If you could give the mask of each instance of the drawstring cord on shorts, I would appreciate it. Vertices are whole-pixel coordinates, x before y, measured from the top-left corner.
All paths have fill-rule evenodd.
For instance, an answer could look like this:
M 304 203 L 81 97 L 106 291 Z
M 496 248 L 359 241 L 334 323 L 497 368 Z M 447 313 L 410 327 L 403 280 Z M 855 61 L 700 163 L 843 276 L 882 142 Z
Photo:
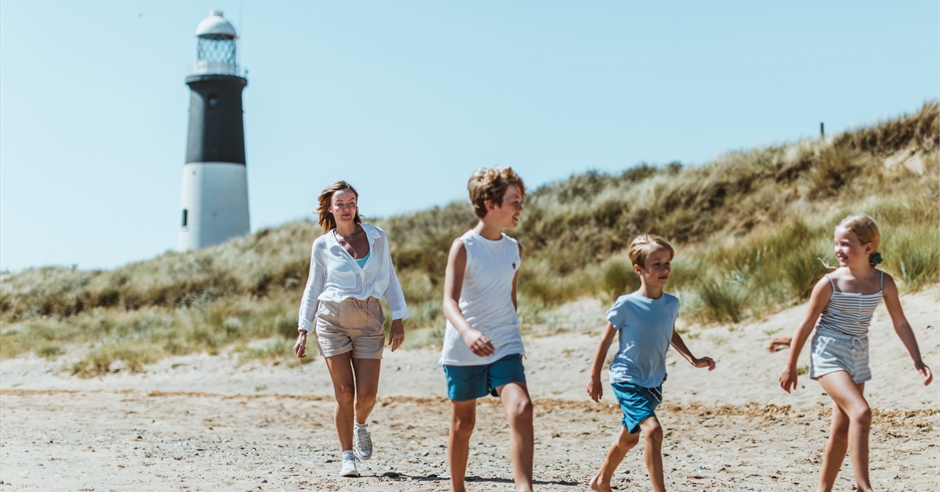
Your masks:
M 662 403 L 662 395 L 661 391 L 657 388 L 648 388 L 649 391 L 657 401 L 658 403 Z
M 851 343 L 851 348 L 853 351 L 860 350 L 864 350 L 865 346 L 864 342 L 867 337 L 851 337 L 852 342 Z M 857 343 L 857 348 L 856 346 Z

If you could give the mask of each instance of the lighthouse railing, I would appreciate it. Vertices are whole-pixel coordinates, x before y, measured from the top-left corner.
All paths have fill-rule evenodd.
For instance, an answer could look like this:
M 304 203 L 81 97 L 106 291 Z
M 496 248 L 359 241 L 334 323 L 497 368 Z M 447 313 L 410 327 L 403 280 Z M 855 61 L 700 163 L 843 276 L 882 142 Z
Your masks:
M 238 64 L 219 62 L 212 62 L 201 60 L 187 69 L 187 75 L 209 75 L 213 74 L 238 76 L 240 77 L 244 76 L 243 71 Z

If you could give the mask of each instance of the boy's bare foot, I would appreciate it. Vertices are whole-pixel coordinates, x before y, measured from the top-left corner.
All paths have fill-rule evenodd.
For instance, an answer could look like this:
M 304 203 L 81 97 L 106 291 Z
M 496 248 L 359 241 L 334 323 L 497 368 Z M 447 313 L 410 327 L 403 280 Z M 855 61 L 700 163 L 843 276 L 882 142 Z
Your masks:
M 592 491 L 599 492 L 613 492 L 609 484 L 601 483 L 601 473 L 599 472 L 590 482 L 590 487 Z

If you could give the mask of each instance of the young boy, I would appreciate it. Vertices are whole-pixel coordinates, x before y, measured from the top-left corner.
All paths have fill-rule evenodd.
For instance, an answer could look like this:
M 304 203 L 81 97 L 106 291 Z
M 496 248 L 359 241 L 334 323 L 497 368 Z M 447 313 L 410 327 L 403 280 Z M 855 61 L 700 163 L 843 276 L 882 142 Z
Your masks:
M 448 396 L 452 401 L 452 416 L 448 450 L 452 489 L 457 492 L 463 492 L 469 452 L 469 442 L 475 423 L 476 400 L 489 394 L 499 397 L 507 413 L 510 426 L 510 447 L 516 491 L 532 491 L 533 445 L 532 402 L 528 394 L 522 360 L 524 349 L 518 328 L 516 286 L 523 250 L 518 242 L 502 233 L 503 229 L 517 227 L 526 191 L 522 179 L 509 167 L 475 170 L 468 182 L 470 201 L 479 220 L 478 224 L 453 242 L 447 262 L 444 290 L 443 310 L 447 320 L 441 360 L 447 381 Z
M 592 490 L 610 492 L 612 475 L 628 451 L 638 444 L 641 428 L 645 437 L 645 461 L 655 492 L 665 491 L 661 451 L 663 431 L 654 411 L 662 398 L 662 383 L 666 378 L 665 357 L 670 344 L 688 361 L 696 367 L 714 370 L 715 362 L 709 357 L 695 358 L 674 328 L 679 306 L 678 298 L 662 291 L 669 278 L 674 249 L 662 238 L 654 235 L 641 235 L 632 241 L 628 252 L 635 272 L 641 278 L 641 286 L 636 292 L 619 297 L 607 313 L 608 323 L 597 349 L 587 390 L 593 401 L 598 402 L 603 394 L 600 372 L 615 333 L 620 332 L 619 349 L 609 369 L 611 386 L 623 412 L 622 428 L 619 435 L 611 447 L 601 468 L 590 484 Z

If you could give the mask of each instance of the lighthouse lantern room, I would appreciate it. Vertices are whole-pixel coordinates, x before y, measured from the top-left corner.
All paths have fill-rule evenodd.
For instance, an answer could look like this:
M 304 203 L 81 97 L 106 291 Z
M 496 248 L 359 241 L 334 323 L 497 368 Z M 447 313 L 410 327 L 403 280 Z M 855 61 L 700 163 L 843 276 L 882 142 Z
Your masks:
M 203 248 L 246 234 L 250 231 L 242 102 L 241 93 L 248 83 L 236 62 L 236 31 L 220 11 L 211 11 L 209 17 L 200 22 L 196 29 L 197 45 L 197 63 L 185 80 L 191 95 L 190 101 L 188 139 L 183 175 L 178 249 L 182 251 Z

